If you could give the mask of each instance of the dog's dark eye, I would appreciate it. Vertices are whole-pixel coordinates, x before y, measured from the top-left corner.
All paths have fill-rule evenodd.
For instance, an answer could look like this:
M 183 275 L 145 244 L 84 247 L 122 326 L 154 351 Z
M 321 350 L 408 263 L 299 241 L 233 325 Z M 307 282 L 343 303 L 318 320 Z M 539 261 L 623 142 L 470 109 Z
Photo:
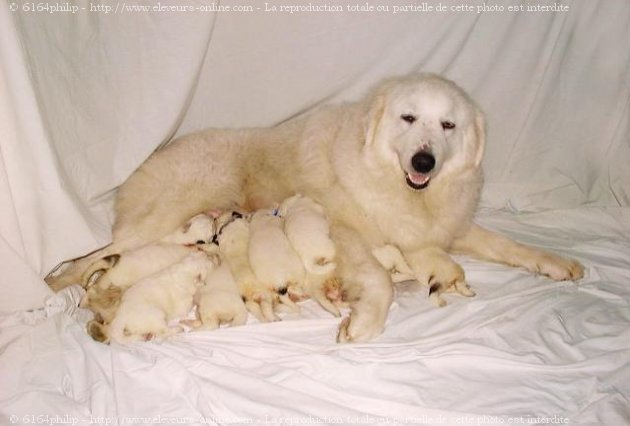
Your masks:
M 403 114 L 402 116 L 401 114 L 401 119 L 410 124 L 414 123 L 417 119 L 418 118 L 413 115 L 409 114 Z
M 450 121 L 442 121 L 441 124 L 443 129 L 446 130 L 452 129 L 455 128 L 455 123 L 454 123 Z
M 203 240 L 197 240 L 196 243 L 197 244 L 199 245 L 207 243 Z

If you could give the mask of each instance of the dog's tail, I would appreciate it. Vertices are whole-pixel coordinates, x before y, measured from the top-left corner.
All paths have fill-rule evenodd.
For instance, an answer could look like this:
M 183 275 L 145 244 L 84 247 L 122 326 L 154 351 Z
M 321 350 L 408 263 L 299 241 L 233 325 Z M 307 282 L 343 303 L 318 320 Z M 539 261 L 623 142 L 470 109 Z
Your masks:
M 118 262 L 120 258 L 120 254 L 113 254 L 101 258 L 91 263 L 87 268 L 81 275 L 80 284 L 85 288 L 92 284 L 97 280 L 105 273 L 110 269 L 114 267 Z

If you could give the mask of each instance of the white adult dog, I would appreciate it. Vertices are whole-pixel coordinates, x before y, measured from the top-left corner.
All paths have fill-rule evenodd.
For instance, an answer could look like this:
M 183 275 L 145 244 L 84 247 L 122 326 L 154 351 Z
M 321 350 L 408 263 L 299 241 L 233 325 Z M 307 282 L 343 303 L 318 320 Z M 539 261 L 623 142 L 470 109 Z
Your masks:
M 421 74 L 389 80 L 381 84 L 361 102 L 327 107 L 308 115 L 269 129 L 231 130 L 207 130 L 181 138 L 153 154 L 119 189 L 116 202 L 116 220 L 113 230 L 114 246 L 136 245 L 169 232 L 193 215 L 214 208 L 230 208 L 235 204 L 250 209 L 271 206 L 299 192 L 324 206 L 331 220 L 331 236 L 336 243 L 338 270 L 343 282 L 361 287 L 360 296 L 351 300 L 351 315 L 341 323 L 339 340 L 361 341 L 370 339 L 382 332 L 393 293 L 390 275 L 371 254 L 372 248 L 390 244 L 398 248 L 417 279 L 422 283 L 450 288 L 465 282 L 464 271 L 448 253 L 460 253 L 487 260 L 525 268 L 558 280 L 577 279 L 583 276 L 583 267 L 578 263 L 538 249 L 522 245 L 475 225 L 472 220 L 479 198 L 482 182 L 481 165 L 485 141 L 485 126 L 483 114 L 465 92 L 452 82 L 432 74 Z

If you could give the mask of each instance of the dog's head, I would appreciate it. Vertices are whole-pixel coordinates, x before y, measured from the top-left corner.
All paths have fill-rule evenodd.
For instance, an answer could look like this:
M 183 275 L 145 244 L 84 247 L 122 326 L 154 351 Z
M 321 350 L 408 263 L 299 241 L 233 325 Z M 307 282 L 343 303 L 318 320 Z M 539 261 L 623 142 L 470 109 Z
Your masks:
M 384 167 L 393 170 L 400 175 L 400 180 L 410 189 L 418 191 L 428 187 L 433 180 L 450 171 L 466 168 L 480 168 L 485 142 L 485 121 L 482 113 L 464 91 L 452 82 L 432 74 L 421 74 L 414 76 L 389 80 L 382 84 L 368 97 L 365 127 L 365 151 L 380 168 Z

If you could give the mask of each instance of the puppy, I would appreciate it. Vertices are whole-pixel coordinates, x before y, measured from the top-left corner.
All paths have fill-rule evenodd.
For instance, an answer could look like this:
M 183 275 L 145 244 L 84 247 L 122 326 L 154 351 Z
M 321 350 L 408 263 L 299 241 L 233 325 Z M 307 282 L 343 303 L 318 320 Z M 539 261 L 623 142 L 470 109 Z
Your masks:
M 197 251 L 197 248 L 168 243 L 153 243 L 124 253 L 105 257 L 94 262 L 86 272 L 84 279 L 87 287 L 86 293 L 79 304 L 80 307 L 92 310 L 96 315 L 95 320 L 106 325 L 114 318 L 124 291 L 138 281 L 182 260 L 186 256 Z
M 392 282 L 397 283 L 415 279 L 413 272 L 408 265 L 399 249 L 392 245 L 386 245 L 373 249 L 372 253 L 383 267 L 391 274 Z M 454 282 L 447 285 L 436 283 L 430 277 L 429 282 L 429 298 L 434 305 L 438 307 L 446 306 L 447 302 L 440 296 L 444 293 L 456 293 L 468 297 L 472 297 L 476 294 L 466 282 Z
M 184 245 L 207 244 L 212 242 L 216 232 L 214 219 L 211 215 L 205 214 L 198 214 L 187 221 L 174 232 L 161 239 L 160 241 Z
M 218 227 L 217 241 L 222 259 L 228 264 L 237 288 L 245 303 L 247 309 L 261 322 L 276 321 L 279 319 L 273 311 L 274 294 L 258 280 L 250 265 L 249 254 L 250 225 L 246 218 L 239 214 L 234 215 L 233 212 L 226 212 L 217 219 Z
M 179 262 L 159 272 L 141 280 L 131 287 L 123 294 L 121 302 L 115 317 L 109 326 L 104 325 L 101 329 L 109 339 L 123 344 L 138 341 L 154 339 L 163 339 L 181 331 L 181 327 L 169 327 L 168 322 L 187 315 L 193 306 L 193 297 L 198 288 L 202 286 L 209 275 L 215 268 L 219 261 L 216 256 L 208 257 L 204 252 L 193 252 Z
M 287 294 L 289 286 L 303 285 L 305 277 L 305 271 L 302 261 L 284 232 L 284 223 L 282 218 L 278 216 L 276 211 L 263 209 L 254 213 L 251 219 L 250 229 L 249 258 L 252 269 L 259 281 L 278 294 L 278 300 L 294 310 L 300 310 Z
M 279 208 L 279 214 L 284 220 L 284 231 L 293 248 L 299 255 L 307 272 L 318 274 L 324 274 L 333 270 L 336 266 L 334 260 L 336 253 L 335 245 L 330 238 L 329 224 L 322 206 L 316 203 L 309 198 L 301 195 L 296 195 L 283 201 Z
M 185 322 L 195 329 L 206 329 L 210 330 L 218 328 L 222 324 L 229 324 L 233 326 L 243 325 L 247 322 L 248 312 L 244 302 L 239 292 L 235 281 L 228 264 L 224 262 L 209 275 L 204 286 L 198 289 L 194 297 L 194 302 L 197 307 L 196 315 L 197 319 L 191 322 Z

